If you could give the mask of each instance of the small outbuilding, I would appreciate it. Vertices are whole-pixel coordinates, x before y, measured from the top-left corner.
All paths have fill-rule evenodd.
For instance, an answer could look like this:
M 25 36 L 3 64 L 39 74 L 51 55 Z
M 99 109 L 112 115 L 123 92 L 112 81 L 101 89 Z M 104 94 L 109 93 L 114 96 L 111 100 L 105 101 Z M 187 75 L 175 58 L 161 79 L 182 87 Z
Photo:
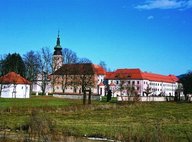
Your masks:
M 9 73 L 1 77 L 0 78 L 0 97 L 3 98 L 29 98 L 30 96 L 30 82 L 23 77 L 18 74 L 14 72 L 9 72 Z

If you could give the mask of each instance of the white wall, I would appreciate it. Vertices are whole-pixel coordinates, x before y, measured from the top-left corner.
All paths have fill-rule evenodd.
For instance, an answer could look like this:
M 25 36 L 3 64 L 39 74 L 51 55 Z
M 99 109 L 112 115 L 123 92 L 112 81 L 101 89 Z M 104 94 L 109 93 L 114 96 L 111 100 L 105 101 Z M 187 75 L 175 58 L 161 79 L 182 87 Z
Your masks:
M 15 85 L 13 84 L 9 84 L 7 85 L 3 85 L 2 88 L 1 97 L 4 98 L 29 98 L 30 96 L 30 85 L 22 84 Z
M 42 83 L 42 75 L 40 74 L 39 73 L 36 81 L 33 81 L 32 88 L 32 92 L 39 93 L 43 92 L 42 91 L 41 87 Z M 50 80 L 47 80 L 47 85 L 46 86 L 45 93 L 52 93 L 52 85 Z
M 136 98 L 138 102 L 139 101 L 146 102 L 150 101 L 151 103 L 151 101 L 160 102 L 170 101 L 174 101 L 174 97 L 154 97 L 150 96 L 148 97 L 142 96 L 137 99 L 137 98 L 125 96 L 118 96 L 117 99 L 119 101 L 135 101 Z
M 123 80 L 130 83 L 130 85 L 134 85 L 136 90 L 137 90 L 139 95 L 141 96 L 145 96 L 147 95 L 143 93 L 149 85 L 150 89 L 151 87 L 151 92 L 152 92 L 149 96 L 153 95 L 157 96 L 161 93 L 164 92 L 164 96 L 175 96 L 175 91 L 178 87 L 178 83 L 177 82 L 173 83 L 160 82 L 145 80 Z M 127 95 L 125 91 L 122 91 L 122 94 L 121 93 L 118 88 L 119 88 L 120 80 L 109 80 L 108 83 L 109 86 L 112 81 L 116 86 L 110 86 L 110 89 L 112 90 L 112 94 L 115 98 L 118 94 L 119 96 L 121 95 Z

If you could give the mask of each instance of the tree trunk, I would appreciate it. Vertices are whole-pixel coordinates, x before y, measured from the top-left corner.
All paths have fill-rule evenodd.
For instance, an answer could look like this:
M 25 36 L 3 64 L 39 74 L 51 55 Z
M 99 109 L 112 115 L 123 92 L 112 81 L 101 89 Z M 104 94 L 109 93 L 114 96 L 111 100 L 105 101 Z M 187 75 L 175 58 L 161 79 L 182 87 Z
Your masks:
M 86 93 L 84 89 L 83 94 L 83 105 L 87 104 L 86 103 Z
M 91 104 L 91 90 L 89 90 L 89 95 L 88 100 L 88 104 Z

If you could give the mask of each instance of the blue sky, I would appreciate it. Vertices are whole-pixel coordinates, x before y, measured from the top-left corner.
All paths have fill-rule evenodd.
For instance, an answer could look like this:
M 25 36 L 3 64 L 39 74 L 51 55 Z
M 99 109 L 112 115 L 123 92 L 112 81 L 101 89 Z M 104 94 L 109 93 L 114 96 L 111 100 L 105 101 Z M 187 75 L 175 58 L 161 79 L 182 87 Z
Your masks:
M 68 48 L 76 52 L 79 57 L 85 57 L 90 59 L 94 63 L 99 63 L 101 60 L 106 62 L 107 66 L 113 70 L 119 68 L 139 68 L 144 71 L 165 74 L 173 74 L 178 75 L 184 73 L 192 69 L 192 0 L 0 0 L 0 55 L 17 52 L 22 55 L 31 50 L 37 51 L 44 47 L 48 47 L 52 50 L 55 45 L 58 29 L 60 30 L 61 44 L 63 48 Z

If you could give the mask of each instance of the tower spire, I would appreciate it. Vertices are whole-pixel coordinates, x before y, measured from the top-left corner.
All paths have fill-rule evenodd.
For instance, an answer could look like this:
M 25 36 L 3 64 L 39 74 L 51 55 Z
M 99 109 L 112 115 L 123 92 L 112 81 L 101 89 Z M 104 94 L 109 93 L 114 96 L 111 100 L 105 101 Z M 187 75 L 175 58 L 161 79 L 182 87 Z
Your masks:
M 56 43 L 56 46 L 54 47 L 55 51 L 54 50 L 54 55 L 62 55 L 62 50 L 61 52 L 62 48 L 60 44 L 60 33 L 59 35 L 60 32 L 58 30 L 58 35 Z
M 60 36 L 60 30 L 58 30 L 58 39 Z
M 61 48 L 60 43 L 60 31 L 58 29 L 58 34 L 56 46 L 55 48 Z
M 53 60 L 53 70 L 55 71 L 62 66 L 63 62 L 62 49 L 62 48 L 60 44 L 60 32 L 58 29 L 57 41 L 56 42 L 56 46 L 54 47 Z

